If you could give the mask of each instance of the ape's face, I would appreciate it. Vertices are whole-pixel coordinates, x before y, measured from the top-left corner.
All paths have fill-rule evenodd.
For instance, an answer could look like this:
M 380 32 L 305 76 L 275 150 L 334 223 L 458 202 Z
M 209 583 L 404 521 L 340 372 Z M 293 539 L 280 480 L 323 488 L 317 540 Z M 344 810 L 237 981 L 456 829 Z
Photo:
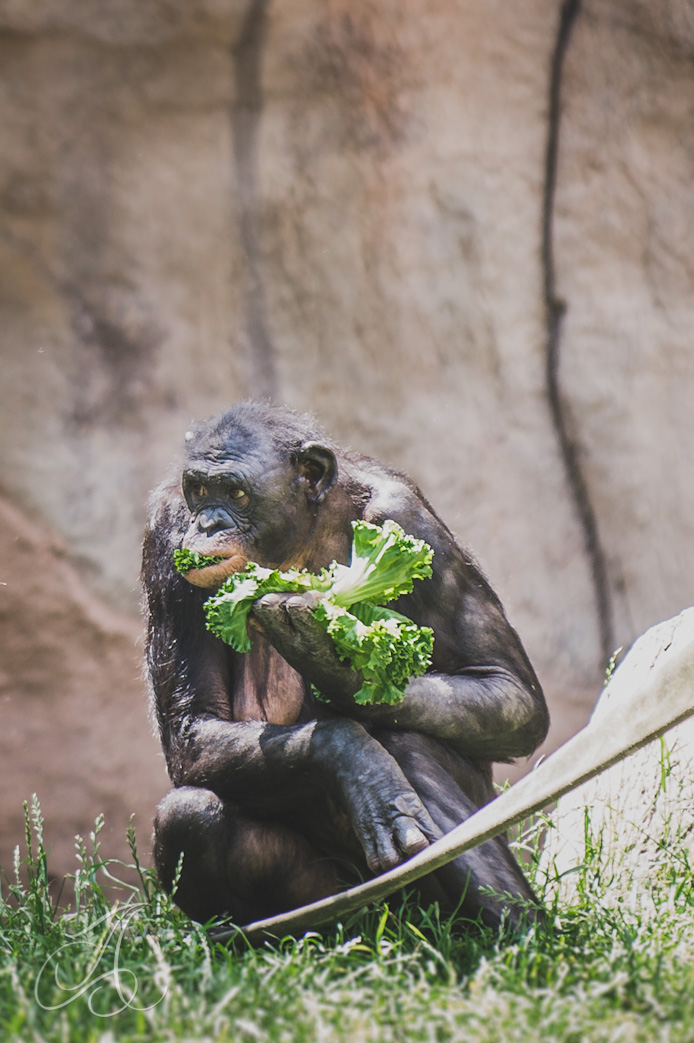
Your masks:
M 300 566 L 307 542 L 310 538 L 316 508 L 333 486 L 337 476 L 337 467 L 332 450 L 316 443 L 306 443 L 296 452 L 282 453 L 271 443 L 238 431 L 224 431 L 215 439 L 206 438 L 204 443 L 191 445 L 182 477 L 182 491 L 192 516 L 182 546 L 193 552 L 224 560 L 201 569 L 191 569 L 185 577 L 194 585 L 215 589 L 231 573 L 241 570 L 251 560 L 268 567 Z

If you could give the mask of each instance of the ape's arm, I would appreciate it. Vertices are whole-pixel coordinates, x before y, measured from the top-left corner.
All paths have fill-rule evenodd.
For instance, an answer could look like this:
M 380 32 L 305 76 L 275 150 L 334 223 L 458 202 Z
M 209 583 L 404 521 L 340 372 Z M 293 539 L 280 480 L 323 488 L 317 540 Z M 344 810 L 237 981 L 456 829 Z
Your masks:
M 500 602 L 482 575 L 439 524 L 425 526 L 429 514 L 420 510 L 419 517 L 397 518 L 405 529 L 427 539 L 435 548 L 433 578 L 415 583 L 414 592 L 394 605 L 418 624 L 433 627 L 435 635 L 433 663 L 430 673 L 411 680 L 402 703 L 396 706 L 380 705 L 358 706 L 351 697 L 362 685 L 362 677 L 337 657 L 330 638 L 314 620 L 311 610 L 316 596 L 268 595 L 255 604 L 253 615 L 275 647 L 301 673 L 314 683 L 337 711 L 370 725 L 419 732 L 447 742 L 465 756 L 484 761 L 503 761 L 530 755 L 546 736 L 549 720 L 542 689 L 517 635 L 508 622 Z
M 262 816 L 290 810 L 300 801 L 310 801 L 312 793 L 330 791 L 345 810 L 371 869 L 376 872 L 392 867 L 441 835 L 393 757 L 356 721 L 339 718 L 286 727 L 258 722 L 232 722 L 200 718 L 191 723 L 187 733 L 182 784 L 205 787 L 240 804 L 247 813 Z
M 402 702 L 396 706 L 380 705 L 358 706 L 351 697 L 361 686 L 361 676 L 337 658 L 329 637 L 314 621 L 305 599 L 299 596 L 267 595 L 253 610 L 268 637 L 292 665 L 316 684 L 335 709 L 369 725 L 419 732 L 448 742 L 461 753 L 478 760 L 501 761 L 529 755 L 543 740 L 547 731 L 548 717 L 539 682 L 500 665 L 468 666 L 456 673 L 432 672 L 411 681 Z
M 382 706 L 358 707 L 353 713 L 355 718 L 376 725 L 421 732 L 446 741 L 460 752 L 476 760 L 489 761 L 505 761 L 530 755 L 544 739 L 547 731 L 547 715 L 532 692 L 528 691 L 514 676 L 498 668 L 485 668 L 458 675 L 429 674 L 411 681 L 402 703 L 396 707 Z

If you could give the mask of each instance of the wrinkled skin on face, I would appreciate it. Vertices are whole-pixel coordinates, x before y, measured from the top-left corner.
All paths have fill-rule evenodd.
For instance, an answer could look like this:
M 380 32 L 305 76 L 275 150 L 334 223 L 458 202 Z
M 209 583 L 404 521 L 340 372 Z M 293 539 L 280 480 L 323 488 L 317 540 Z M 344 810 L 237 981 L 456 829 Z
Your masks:
M 148 612 L 148 664 L 150 684 L 173 789 L 158 808 L 154 855 L 164 886 L 171 887 L 181 851 L 185 861 L 175 900 L 195 919 L 228 914 L 245 923 L 329 894 L 357 878 L 388 869 L 422 849 L 493 796 L 491 762 L 530 754 L 543 739 L 549 722 L 540 686 L 518 638 L 489 584 L 410 480 L 373 460 L 335 448 L 308 418 L 252 401 L 198 426 L 188 438 L 181 477 L 156 489 L 144 545 L 142 573 Z M 236 653 L 204 629 L 203 601 L 226 577 L 252 560 L 267 567 L 320 569 L 334 560 L 349 561 L 352 521 L 358 517 L 379 524 L 389 517 L 434 548 L 433 575 L 394 605 L 420 625 L 432 626 L 435 636 L 432 670 L 411 681 L 400 706 L 356 706 L 351 697 L 361 685 L 360 675 L 340 659 L 312 613 L 314 595 L 265 595 L 252 608 L 253 648 L 246 656 Z M 497 838 L 468 853 L 422 882 L 423 897 L 497 925 L 503 915 L 519 921 L 523 905 L 536 910 L 535 899 L 504 841 Z M 172 565 L 172 550 L 179 547 L 224 560 L 179 576 Z M 315 701 L 313 685 L 326 701 Z
M 191 513 L 190 522 L 183 540 L 183 548 L 205 555 L 225 558 L 223 562 L 190 571 L 185 577 L 192 585 L 215 590 L 227 576 L 242 569 L 252 560 L 266 567 L 289 568 L 299 560 L 308 560 L 311 555 L 310 539 L 315 517 L 314 507 L 321 503 L 334 484 L 337 476 L 337 464 L 331 449 L 309 440 L 298 447 L 289 475 L 286 460 L 277 458 L 276 449 L 265 439 L 242 437 L 227 443 L 223 450 L 212 455 L 205 444 L 191 446 L 189 460 L 182 476 L 182 491 Z

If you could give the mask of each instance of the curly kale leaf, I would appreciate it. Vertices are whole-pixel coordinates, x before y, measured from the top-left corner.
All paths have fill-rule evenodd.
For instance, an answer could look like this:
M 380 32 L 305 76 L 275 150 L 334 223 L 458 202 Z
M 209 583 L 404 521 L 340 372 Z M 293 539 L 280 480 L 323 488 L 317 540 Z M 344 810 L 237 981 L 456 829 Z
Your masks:
M 252 645 L 247 631 L 247 618 L 254 602 L 265 594 L 278 592 L 301 593 L 310 590 L 319 591 L 320 599 L 314 611 L 315 618 L 331 637 L 338 655 L 362 674 L 364 684 L 354 697 L 357 703 L 399 703 L 411 678 L 422 675 L 432 663 L 433 631 L 426 627 L 419 627 L 406 617 L 381 605 L 412 591 L 413 581 L 431 576 L 432 549 L 423 541 L 406 534 L 393 520 L 387 520 L 381 527 L 361 521 L 353 522 L 353 542 L 351 564 L 347 566 L 334 563 L 318 575 L 298 570 L 281 572 L 264 568 L 254 563 L 225 580 L 217 593 L 205 602 L 205 611 L 208 628 L 237 651 L 246 653 Z
M 430 565 L 434 552 L 426 542 L 407 534 L 395 521 L 388 519 L 380 526 L 362 521 L 353 522 L 353 540 L 351 560 L 348 567 L 335 563 L 330 567 L 334 582 L 328 596 L 335 604 L 345 608 L 362 601 L 382 605 L 412 591 L 414 579 L 428 578 L 433 574 Z
M 266 594 L 288 592 L 299 593 L 318 588 L 314 585 L 320 577 L 310 573 L 297 570 L 282 572 L 265 568 L 255 563 L 249 563 L 244 570 L 233 574 L 224 581 L 217 593 L 206 600 L 204 607 L 208 629 L 238 652 L 248 652 L 252 646 L 247 630 L 247 619 L 254 602 Z
M 434 636 L 431 628 L 418 626 L 397 611 L 363 602 L 352 606 L 351 612 L 334 605 L 326 598 L 314 609 L 314 615 L 331 637 L 340 657 L 349 661 L 354 669 L 361 672 L 364 685 L 354 694 L 354 701 L 359 704 L 385 703 L 394 705 L 402 701 L 410 679 L 426 672 L 431 663 Z
M 205 556 L 197 552 L 192 552 L 186 549 L 176 549 L 173 553 L 174 566 L 178 572 L 184 575 L 192 569 L 201 569 L 219 562 L 225 560 L 224 557 Z

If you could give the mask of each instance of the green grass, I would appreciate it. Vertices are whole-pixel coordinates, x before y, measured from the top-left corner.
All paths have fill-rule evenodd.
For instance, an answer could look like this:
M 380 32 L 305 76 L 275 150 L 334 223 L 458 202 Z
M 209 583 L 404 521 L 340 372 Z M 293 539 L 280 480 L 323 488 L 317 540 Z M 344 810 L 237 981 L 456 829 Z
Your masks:
M 436 907 L 423 910 L 410 898 L 398 898 L 323 932 L 253 950 L 240 943 L 229 949 L 211 944 L 204 930 L 186 919 L 157 887 L 150 871 L 139 867 L 133 835 L 130 844 L 142 887 L 123 888 L 118 902 L 104 895 L 121 867 L 100 857 L 98 823 L 87 844 L 78 841 L 73 899 L 67 912 L 51 896 L 40 812 L 35 799 L 27 812 L 27 852 L 3 878 L 0 905 L 0 1038 L 4 1041 L 130 1041 L 215 1040 L 249 1043 L 256 1041 L 423 1041 L 564 1041 L 691 1041 L 694 1037 L 694 889 L 686 851 L 675 851 L 667 866 L 635 900 L 608 904 L 609 889 L 599 843 L 588 835 L 586 862 L 577 869 L 577 886 L 571 906 L 552 899 L 548 925 L 513 938 L 441 917 Z M 534 844 L 528 871 L 542 892 Z

